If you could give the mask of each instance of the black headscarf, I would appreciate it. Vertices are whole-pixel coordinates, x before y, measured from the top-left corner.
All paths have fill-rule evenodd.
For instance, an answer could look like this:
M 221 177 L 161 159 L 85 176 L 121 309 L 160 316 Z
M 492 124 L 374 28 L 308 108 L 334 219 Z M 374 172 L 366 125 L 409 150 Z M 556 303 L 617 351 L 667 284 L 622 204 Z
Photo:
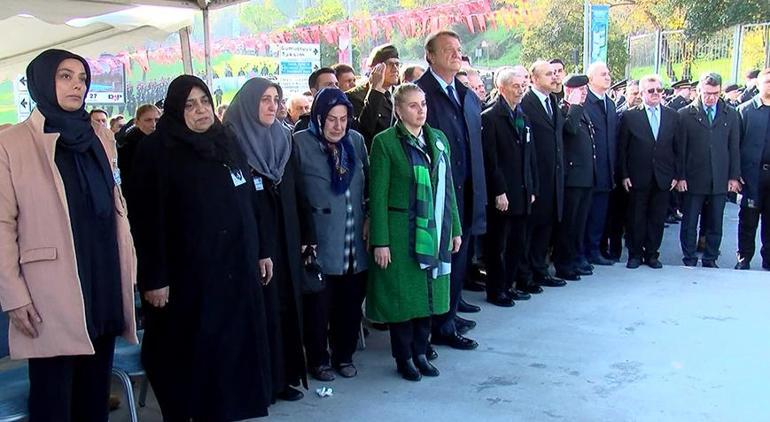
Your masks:
M 89 115 L 85 109 L 85 101 L 77 111 L 65 111 L 59 104 L 56 92 L 56 73 L 59 66 L 65 59 L 76 59 L 84 65 L 86 75 L 84 99 L 90 86 L 91 76 L 89 65 L 83 57 L 67 51 L 55 49 L 50 49 L 43 52 L 30 62 L 26 71 L 30 96 L 35 101 L 37 110 L 41 112 L 45 118 L 44 131 L 48 133 L 59 133 L 58 146 L 80 154 L 74 154 L 79 181 L 97 215 L 103 217 L 111 214 L 112 208 L 112 191 L 114 181 L 110 165 L 102 145 L 91 124 Z
M 164 103 L 164 111 L 157 125 L 155 136 L 168 137 L 178 142 L 188 145 L 203 158 L 221 162 L 234 169 L 234 158 L 233 143 L 230 138 L 231 136 L 216 116 L 210 91 L 205 82 L 196 76 L 188 75 L 181 75 L 173 80 L 169 86 Z M 185 104 L 190 93 L 194 87 L 198 87 L 208 96 L 213 114 L 214 123 L 205 133 L 197 133 L 188 128 L 185 122 L 184 115 Z

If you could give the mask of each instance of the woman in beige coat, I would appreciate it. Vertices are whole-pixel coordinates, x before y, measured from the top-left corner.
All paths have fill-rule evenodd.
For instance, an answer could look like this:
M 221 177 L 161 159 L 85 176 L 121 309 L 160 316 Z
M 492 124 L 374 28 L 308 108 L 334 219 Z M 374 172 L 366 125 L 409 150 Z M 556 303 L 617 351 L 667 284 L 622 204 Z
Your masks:
M 13 359 L 29 358 L 30 396 L 30 421 L 107 421 L 110 378 L 115 337 L 121 335 L 131 342 L 136 342 L 133 297 L 135 262 L 131 237 L 112 155 L 114 140 L 109 129 L 94 131 L 84 107 L 84 100 L 90 84 L 90 72 L 87 62 L 81 57 L 62 50 L 47 50 L 33 60 L 27 70 L 30 94 L 38 105 L 28 120 L 0 132 L 0 304 L 10 317 L 10 352 Z

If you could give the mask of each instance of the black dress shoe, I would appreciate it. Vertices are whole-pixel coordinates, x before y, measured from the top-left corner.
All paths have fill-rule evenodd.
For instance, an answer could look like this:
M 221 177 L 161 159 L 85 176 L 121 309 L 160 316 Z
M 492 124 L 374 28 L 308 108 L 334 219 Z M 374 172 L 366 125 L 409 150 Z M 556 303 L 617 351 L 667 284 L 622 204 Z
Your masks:
M 465 281 L 463 288 L 465 290 L 476 292 L 480 292 L 485 291 L 485 284 L 483 284 L 475 280 L 471 280 L 469 279 Z
M 476 327 L 476 322 L 471 320 L 467 320 L 456 316 L 455 323 L 456 329 L 459 334 L 464 335 L 472 329 Z
M 588 262 L 594 265 L 609 266 L 614 265 L 614 261 L 610 259 L 605 258 L 599 254 L 597 254 L 597 255 L 589 257 Z
M 426 356 L 429 361 L 431 361 L 436 359 L 440 356 L 438 354 L 432 346 L 433 345 L 428 344 L 426 351 Z
M 702 263 L 702 267 L 707 268 L 719 268 L 715 260 L 703 260 Z
M 397 370 L 399 374 L 401 374 L 404 379 L 411 381 L 421 381 L 422 376 L 411 359 L 404 360 L 398 359 L 396 360 L 397 366 Z
M 518 290 L 510 290 L 508 293 L 510 297 L 514 300 L 528 300 L 532 297 L 531 296 L 530 294 L 524 291 Z
M 577 272 L 570 270 L 566 270 L 562 271 L 558 270 L 556 272 L 556 277 L 565 280 L 573 281 L 577 281 L 581 279 Z
M 463 336 L 459 334 L 455 333 L 454 335 L 444 336 L 446 335 L 432 336 L 431 343 L 435 345 L 443 345 L 451 347 L 455 349 L 462 350 L 472 350 L 478 348 L 478 343 L 471 339 Z
M 654 269 L 661 269 L 663 266 L 661 262 L 660 262 L 658 258 L 649 258 L 645 260 L 646 265 Z
M 467 313 L 475 313 L 480 312 L 481 308 L 475 305 L 470 304 L 464 301 L 466 300 L 462 299 L 461 299 L 458 305 L 458 312 Z
M 413 362 L 416 367 L 421 375 L 429 377 L 436 377 L 440 374 L 438 369 L 433 365 L 429 362 L 425 355 L 419 355 L 413 358 Z
M 312 377 L 319 381 L 326 382 L 334 381 L 335 377 L 331 367 L 327 365 L 323 365 L 318 367 L 310 369 L 310 373 Z
M 586 267 L 576 267 L 575 269 L 575 273 L 580 276 L 588 276 L 593 275 L 593 270 Z
M 539 294 L 543 292 L 543 288 L 534 282 L 529 284 L 524 289 L 527 293 L 532 294 Z
M 504 307 L 511 307 L 515 306 L 514 299 L 505 292 L 494 295 L 488 295 L 486 300 L 490 303 L 497 306 Z
M 634 269 L 639 268 L 641 264 L 641 260 L 637 258 L 629 258 L 627 262 L 626 267 L 630 269 Z
M 750 268 L 750 261 L 745 258 L 739 258 L 738 261 L 735 266 L 734 269 L 739 270 L 749 270 Z
M 300 400 L 305 396 L 302 392 L 294 388 L 287 386 L 284 391 L 277 394 L 277 398 L 284 401 L 296 401 Z
M 565 281 L 561 279 L 553 277 L 549 275 L 543 278 L 536 280 L 536 283 L 541 286 L 552 287 L 561 287 L 566 285 Z

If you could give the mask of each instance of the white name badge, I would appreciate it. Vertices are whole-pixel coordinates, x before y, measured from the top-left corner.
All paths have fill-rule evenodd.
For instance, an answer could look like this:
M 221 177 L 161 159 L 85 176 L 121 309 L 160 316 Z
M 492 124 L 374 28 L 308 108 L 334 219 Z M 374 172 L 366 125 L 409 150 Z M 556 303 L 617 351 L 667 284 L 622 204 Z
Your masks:
M 245 178 L 240 170 L 236 170 L 235 172 L 231 171 L 230 174 L 235 187 L 242 185 L 246 182 Z
M 263 182 L 261 177 L 256 177 L 253 179 L 255 187 L 257 191 L 261 191 L 265 189 L 264 188 Z

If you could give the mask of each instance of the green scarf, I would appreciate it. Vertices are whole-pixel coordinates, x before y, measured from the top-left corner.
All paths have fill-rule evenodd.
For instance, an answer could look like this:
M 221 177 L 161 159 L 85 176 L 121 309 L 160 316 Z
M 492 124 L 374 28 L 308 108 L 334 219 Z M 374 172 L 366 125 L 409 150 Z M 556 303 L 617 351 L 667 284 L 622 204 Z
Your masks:
M 451 205 L 455 198 L 450 165 L 446 142 L 437 138 L 432 129 L 426 125 L 423 130 L 424 148 L 420 146 L 418 139 L 414 136 L 399 122 L 396 127 L 399 137 L 402 141 L 414 175 L 414 182 L 410 194 L 409 222 L 410 226 L 410 242 L 416 258 L 422 269 L 430 269 L 433 279 L 448 274 L 451 269 L 451 248 L 452 228 Z

